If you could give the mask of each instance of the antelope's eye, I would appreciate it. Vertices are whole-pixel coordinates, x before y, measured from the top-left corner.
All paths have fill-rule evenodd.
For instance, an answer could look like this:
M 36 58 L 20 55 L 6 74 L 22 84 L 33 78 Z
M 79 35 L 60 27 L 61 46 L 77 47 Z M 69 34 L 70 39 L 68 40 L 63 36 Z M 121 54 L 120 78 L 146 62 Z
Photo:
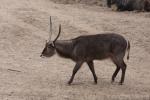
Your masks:
M 52 46 L 50 45 L 46 46 L 49 48 L 52 48 Z
M 54 48 L 55 47 L 51 44 L 50 44 L 46 47 L 50 48 Z

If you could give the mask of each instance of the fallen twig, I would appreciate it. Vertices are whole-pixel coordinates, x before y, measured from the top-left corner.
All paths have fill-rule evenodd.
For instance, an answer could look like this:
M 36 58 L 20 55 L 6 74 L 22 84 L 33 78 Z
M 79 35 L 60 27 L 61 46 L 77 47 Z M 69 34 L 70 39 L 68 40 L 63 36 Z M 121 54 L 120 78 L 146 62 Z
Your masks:
M 11 69 L 6 69 L 10 71 L 20 72 L 22 71 Z

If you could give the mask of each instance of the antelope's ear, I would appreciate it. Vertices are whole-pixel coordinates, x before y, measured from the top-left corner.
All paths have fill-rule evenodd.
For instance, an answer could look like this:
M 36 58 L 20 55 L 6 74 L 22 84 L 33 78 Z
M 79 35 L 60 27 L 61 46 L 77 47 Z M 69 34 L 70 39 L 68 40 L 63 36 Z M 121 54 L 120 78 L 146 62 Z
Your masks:
M 48 40 L 46 40 L 45 46 L 46 48 L 49 44 Z

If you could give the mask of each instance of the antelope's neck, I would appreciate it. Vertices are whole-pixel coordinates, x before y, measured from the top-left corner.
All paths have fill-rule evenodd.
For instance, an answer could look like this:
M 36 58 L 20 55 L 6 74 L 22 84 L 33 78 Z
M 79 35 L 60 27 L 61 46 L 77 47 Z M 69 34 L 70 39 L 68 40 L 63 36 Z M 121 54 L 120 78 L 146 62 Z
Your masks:
M 55 43 L 56 50 L 59 55 L 66 58 L 71 58 L 73 49 L 73 44 L 72 40 L 57 40 Z

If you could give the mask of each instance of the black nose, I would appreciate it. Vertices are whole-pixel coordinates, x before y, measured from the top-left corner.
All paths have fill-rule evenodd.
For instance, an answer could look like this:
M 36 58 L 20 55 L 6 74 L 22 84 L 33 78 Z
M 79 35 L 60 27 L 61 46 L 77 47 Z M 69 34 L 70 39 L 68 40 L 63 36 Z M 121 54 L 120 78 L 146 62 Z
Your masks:
M 40 57 L 44 56 L 42 55 L 41 53 Z

